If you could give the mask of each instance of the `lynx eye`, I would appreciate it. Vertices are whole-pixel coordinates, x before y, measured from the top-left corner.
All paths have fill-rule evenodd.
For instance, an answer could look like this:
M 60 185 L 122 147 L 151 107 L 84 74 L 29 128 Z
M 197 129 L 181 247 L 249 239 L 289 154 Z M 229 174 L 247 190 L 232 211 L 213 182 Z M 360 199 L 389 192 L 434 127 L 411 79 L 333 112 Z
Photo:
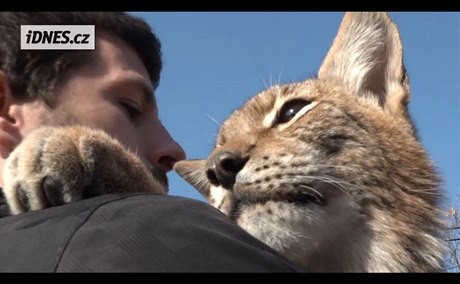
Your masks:
M 310 102 L 302 99 L 297 99 L 289 101 L 288 102 L 284 104 L 279 113 L 277 121 L 280 124 L 288 122 L 293 118 L 294 118 L 297 113 L 303 108 L 309 104 L 310 104 Z

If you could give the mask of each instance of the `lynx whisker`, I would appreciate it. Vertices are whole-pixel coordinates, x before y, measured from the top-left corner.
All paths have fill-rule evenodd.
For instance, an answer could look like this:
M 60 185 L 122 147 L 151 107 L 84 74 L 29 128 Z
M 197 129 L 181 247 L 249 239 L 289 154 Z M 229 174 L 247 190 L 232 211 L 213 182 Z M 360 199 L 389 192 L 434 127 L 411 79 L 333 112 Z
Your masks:
M 283 66 L 282 66 L 280 71 L 278 75 L 278 79 L 277 84 L 280 85 L 281 83 L 281 79 L 283 70 Z
M 312 187 L 305 184 L 299 184 L 300 187 L 310 190 L 317 194 L 321 197 L 324 197 L 323 194 L 322 194 Z
M 297 174 L 290 173 L 285 175 L 288 176 L 295 177 L 306 183 L 310 184 L 315 181 L 323 182 L 326 183 L 334 185 L 334 187 L 340 190 L 347 195 L 351 194 L 348 191 L 350 186 L 351 187 L 355 188 L 359 188 L 358 186 L 347 182 L 345 180 L 336 178 L 331 176 L 321 176 L 309 175 L 305 175 L 301 173 Z M 291 182 L 292 184 L 292 180 L 288 180 L 287 182 Z M 346 185 L 349 186 L 349 187 L 346 187 Z
M 206 116 L 210 119 L 212 120 L 210 121 L 213 121 L 219 128 L 221 126 L 219 122 L 213 117 L 211 115 L 207 114 Z

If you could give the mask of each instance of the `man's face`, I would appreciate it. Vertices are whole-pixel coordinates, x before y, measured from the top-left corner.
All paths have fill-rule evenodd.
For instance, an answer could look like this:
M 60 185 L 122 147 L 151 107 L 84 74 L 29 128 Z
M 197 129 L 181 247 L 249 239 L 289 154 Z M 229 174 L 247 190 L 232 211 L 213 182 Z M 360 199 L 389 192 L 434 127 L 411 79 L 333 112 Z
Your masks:
M 123 144 L 141 157 L 148 166 L 153 165 L 159 170 L 160 178 L 170 171 L 174 162 L 186 158 L 183 150 L 171 137 L 160 121 L 151 83 L 147 72 L 141 60 L 129 46 L 120 40 L 106 37 L 101 37 L 96 40 L 95 60 L 89 64 L 84 65 L 71 74 L 69 79 L 59 89 L 57 105 L 48 113 L 44 124 L 61 125 L 76 123 L 102 129 L 116 138 Z M 31 107 L 31 113 L 37 108 Z M 38 119 L 36 123 L 42 123 Z M 28 134 L 22 132 L 23 136 Z

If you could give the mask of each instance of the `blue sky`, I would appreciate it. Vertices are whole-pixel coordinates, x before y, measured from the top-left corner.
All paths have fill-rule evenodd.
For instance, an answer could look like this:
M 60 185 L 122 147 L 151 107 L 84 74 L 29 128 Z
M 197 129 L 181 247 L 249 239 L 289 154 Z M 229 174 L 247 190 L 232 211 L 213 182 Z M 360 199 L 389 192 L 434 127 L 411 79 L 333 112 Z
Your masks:
M 184 148 L 189 158 L 206 158 L 213 147 L 219 124 L 249 98 L 276 82 L 285 83 L 304 80 L 315 75 L 333 40 L 343 15 L 338 12 L 171 12 L 135 12 L 152 26 L 162 42 L 164 59 L 164 66 L 160 87 L 156 90 L 161 119 L 172 135 Z M 460 197 L 460 13 L 448 12 L 439 13 L 429 12 L 390 12 L 390 15 L 399 27 L 404 47 L 404 59 L 410 80 L 412 95 L 410 110 L 419 132 L 422 142 L 435 162 L 444 180 L 444 187 L 451 201 L 459 207 Z M 174 173 L 169 173 L 171 194 L 204 200 L 195 190 Z

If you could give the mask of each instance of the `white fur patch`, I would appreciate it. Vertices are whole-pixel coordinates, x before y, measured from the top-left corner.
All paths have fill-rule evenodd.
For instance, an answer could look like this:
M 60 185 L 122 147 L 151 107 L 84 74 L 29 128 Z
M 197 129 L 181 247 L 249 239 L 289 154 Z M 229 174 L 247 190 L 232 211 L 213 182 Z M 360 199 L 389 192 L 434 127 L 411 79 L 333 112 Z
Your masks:
M 251 234 L 287 257 L 292 261 L 308 270 L 317 271 L 362 271 L 365 264 L 367 247 L 369 237 L 365 232 L 365 224 L 360 219 L 359 213 L 346 198 L 338 198 L 333 200 L 327 206 L 308 205 L 302 206 L 281 202 L 270 201 L 264 204 L 255 204 L 243 208 L 237 221 L 239 225 Z M 342 261 L 348 258 L 348 262 Z
M 269 128 L 276 122 L 277 114 L 278 116 L 277 109 L 276 107 L 270 111 L 265 117 L 263 121 L 263 127 L 268 128 Z M 277 100 L 278 102 L 278 99 Z
M 221 186 L 216 187 L 211 185 L 210 190 L 210 196 L 209 200 L 213 200 L 213 202 L 214 203 L 210 204 L 217 208 L 220 206 L 224 198 L 224 197 L 228 195 L 228 190 L 224 188 Z

